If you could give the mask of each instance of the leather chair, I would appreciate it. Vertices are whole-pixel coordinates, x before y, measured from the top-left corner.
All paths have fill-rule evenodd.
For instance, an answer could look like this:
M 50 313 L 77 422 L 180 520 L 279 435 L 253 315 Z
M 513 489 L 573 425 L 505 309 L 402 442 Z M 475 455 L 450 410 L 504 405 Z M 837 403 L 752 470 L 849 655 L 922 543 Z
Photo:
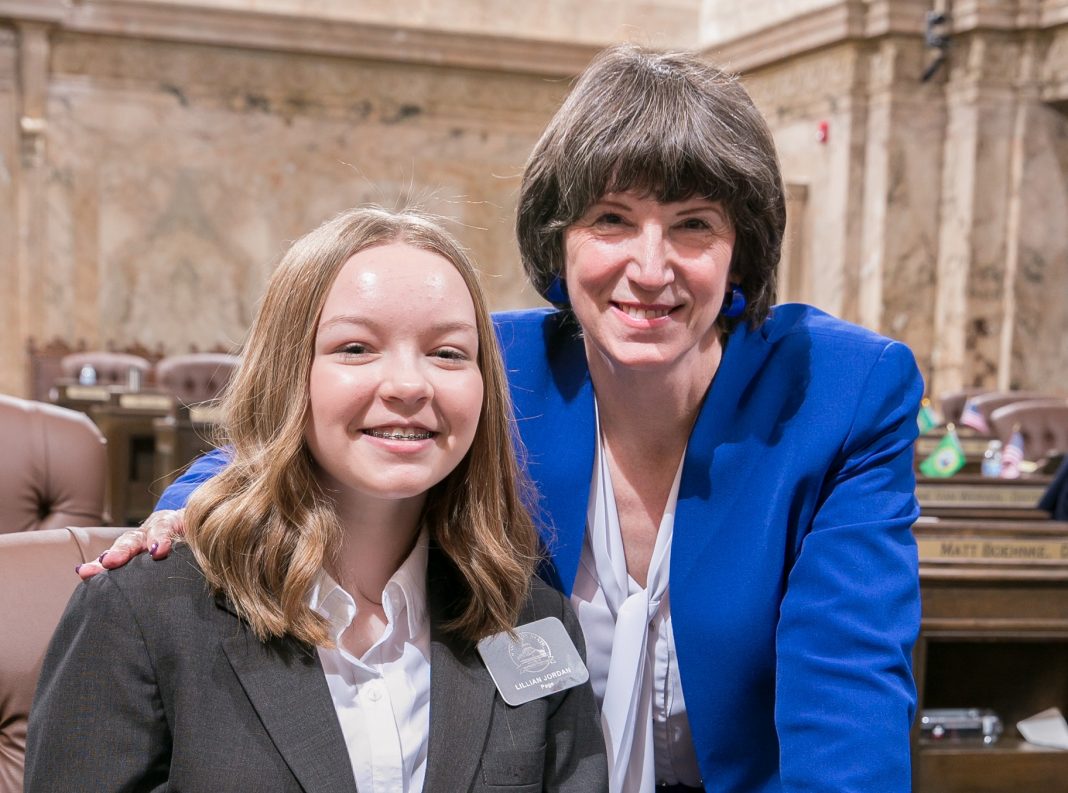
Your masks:
M 5 637 L 0 642 L 0 793 L 18 793 L 22 791 L 27 720 L 43 658 L 55 628 L 73 591 L 80 581 L 74 571 L 75 566 L 95 558 L 122 532 L 122 528 L 86 528 L 82 527 L 0 534 L 0 623 Z
M 151 362 L 138 355 L 105 351 L 86 351 L 65 356 L 60 363 L 64 378 L 77 382 L 81 369 L 88 364 L 96 371 L 96 385 L 124 385 L 128 383 L 130 370 L 135 369 L 140 372 L 142 384 L 147 382 L 152 368 Z
M 0 436 L 4 439 L 6 448 L 0 456 L 0 533 L 33 531 L 68 526 L 100 525 L 107 522 L 104 505 L 107 463 L 104 438 L 94 423 L 82 413 L 52 405 L 0 395 Z
M 227 385 L 240 362 L 239 356 L 220 353 L 192 353 L 190 354 L 170 356 L 160 360 L 155 368 L 158 385 L 175 396 L 181 404 L 190 405 L 217 400 Z
M 983 417 L 993 432 L 991 421 L 993 412 L 999 408 L 1012 403 L 1048 399 L 1056 396 L 1048 392 L 1022 391 L 988 391 L 972 398 L 971 402 Z
M 965 402 L 970 398 L 986 392 L 988 390 L 980 387 L 969 387 L 941 394 L 939 398 L 939 405 L 942 418 L 945 423 L 959 423 Z
M 1030 460 L 1038 460 L 1056 453 L 1068 452 L 1068 400 L 1061 397 L 1013 403 L 999 408 L 991 414 L 991 429 L 1004 443 L 1008 443 L 1017 425 L 1023 437 L 1025 457 Z

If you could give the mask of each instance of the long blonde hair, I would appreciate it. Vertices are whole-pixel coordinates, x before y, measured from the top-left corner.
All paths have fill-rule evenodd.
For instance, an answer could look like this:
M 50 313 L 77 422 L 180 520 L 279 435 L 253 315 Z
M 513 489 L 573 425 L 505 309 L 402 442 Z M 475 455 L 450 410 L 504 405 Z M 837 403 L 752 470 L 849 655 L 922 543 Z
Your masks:
M 393 212 L 378 208 L 358 208 L 343 213 L 295 242 L 274 271 L 245 345 L 242 362 L 224 398 L 225 436 L 233 455 L 225 469 L 194 492 L 184 515 L 188 541 L 212 589 L 224 595 L 261 640 L 288 635 L 312 645 L 329 646 L 326 621 L 310 609 L 307 596 L 318 574 L 340 546 L 341 530 L 332 502 L 317 483 L 314 462 L 304 438 L 309 408 L 308 384 L 317 326 L 325 299 L 340 269 L 352 255 L 375 245 L 401 242 L 441 255 L 456 267 L 467 285 L 474 304 L 479 342 L 478 363 L 484 382 L 481 416 L 471 448 L 456 469 L 429 492 L 423 516 L 433 544 L 454 568 L 457 591 L 445 629 L 472 640 L 513 627 L 538 559 L 538 538 L 525 504 L 529 501 L 512 445 L 516 438 L 506 380 L 492 324 L 475 269 L 462 247 L 432 219 L 414 211 Z

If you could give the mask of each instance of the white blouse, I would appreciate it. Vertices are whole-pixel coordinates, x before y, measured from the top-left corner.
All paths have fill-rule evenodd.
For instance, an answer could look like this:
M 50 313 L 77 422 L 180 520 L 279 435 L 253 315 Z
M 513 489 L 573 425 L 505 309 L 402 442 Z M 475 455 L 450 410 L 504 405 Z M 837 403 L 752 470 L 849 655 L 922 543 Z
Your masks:
M 681 460 L 660 524 L 644 590 L 628 574 L 611 478 L 598 422 L 596 458 L 592 478 L 585 539 L 571 600 L 586 639 L 591 684 L 602 707 L 602 720 L 609 757 L 612 793 L 651 793 L 656 783 L 700 786 L 702 782 L 683 697 L 671 625 L 668 584 L 671 541 L 682 466 Z

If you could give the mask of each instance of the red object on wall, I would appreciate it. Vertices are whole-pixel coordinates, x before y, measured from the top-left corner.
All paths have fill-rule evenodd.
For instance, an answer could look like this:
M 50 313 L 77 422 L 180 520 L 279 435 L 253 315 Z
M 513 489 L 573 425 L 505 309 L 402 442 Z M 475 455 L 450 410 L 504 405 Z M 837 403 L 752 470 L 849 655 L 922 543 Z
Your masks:
M 829 136 L 829 121 L 823 120 L 818 123 L 817 134 L 817 141 L 820 143 L 827 143 Z

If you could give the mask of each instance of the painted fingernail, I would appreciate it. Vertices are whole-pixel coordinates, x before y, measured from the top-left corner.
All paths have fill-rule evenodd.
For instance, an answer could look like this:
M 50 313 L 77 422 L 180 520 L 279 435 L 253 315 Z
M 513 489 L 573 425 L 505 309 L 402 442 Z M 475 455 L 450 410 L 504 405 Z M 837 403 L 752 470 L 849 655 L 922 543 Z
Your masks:
M 102 563 L 104 559 L 108 552 L 109 551 L 105 551 L 99 556 L 97 562 Z
M 79 572 L 80 568 L 83 565 L 79 564 L 74 567 L 76 574 Z
M 150 548 L 149 551 L 150 555 L 154 556 L 159 546 L 159 542 L 155 542 Z

